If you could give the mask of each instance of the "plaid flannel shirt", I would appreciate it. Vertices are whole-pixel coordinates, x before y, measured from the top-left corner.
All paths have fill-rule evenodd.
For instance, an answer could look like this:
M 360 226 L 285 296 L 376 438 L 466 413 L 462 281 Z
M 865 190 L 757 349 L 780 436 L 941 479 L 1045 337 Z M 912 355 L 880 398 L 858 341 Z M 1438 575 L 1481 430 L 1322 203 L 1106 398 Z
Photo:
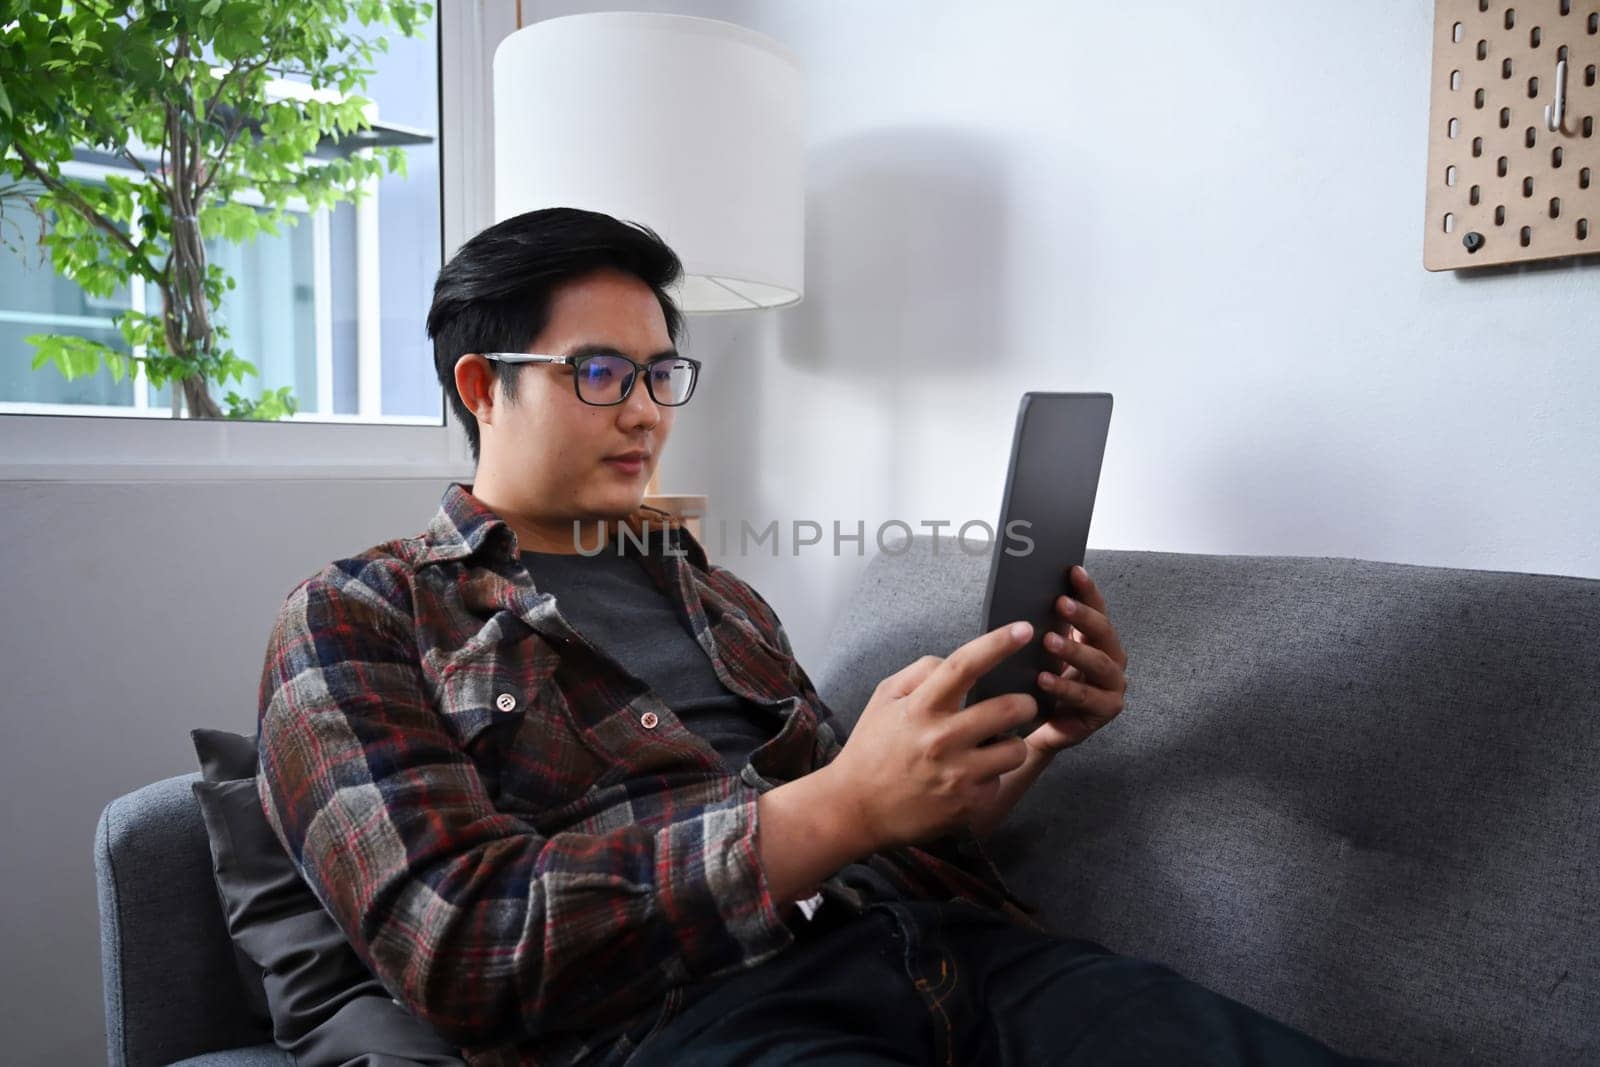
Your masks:
M 775 613 L 757 592 L 727 569 L 711 564 L 693 535 L 666 513 L 645 505 L 623 521 L 636 538 L 660 537 L 645 563 L 732 693 L 780 709 L 785 723 L 737 775 L 642 682 L 575 633 L 521 563 L 513 530 L 462 486 L 451 483 L 427 531 L 330 564 L 289 592 L 272 630 L 260 687 L 258 788 L 265 813 L 288 854 L 362 959 L 396 999 L 455 1043 L 472 1065 L 566 1063 L 602 1053 L 617 1062 L 676 1013 L 684 985 L 758 964 L 791 946 L 795 932 L 779 913 L 757 858 L 759 794 L 826 764 L 842 749 L 842 729 L 800 667 Z M 867 859 L 909 897 L 967 898 L 1034 926 L 1035 909 L 1012 895 L 971 833 L 961 831 L 915 847 L 889 848 Z M 822 885 L 831 906 L 864 907 L 854 890 L 832 879 Z

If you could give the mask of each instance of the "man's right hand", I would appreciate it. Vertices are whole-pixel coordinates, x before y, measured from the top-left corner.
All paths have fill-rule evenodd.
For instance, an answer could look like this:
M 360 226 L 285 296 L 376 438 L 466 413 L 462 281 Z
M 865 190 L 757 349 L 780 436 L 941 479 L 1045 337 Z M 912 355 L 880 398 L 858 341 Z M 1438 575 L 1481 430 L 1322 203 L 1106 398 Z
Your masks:
M 993 803 L 1001 775 L 1021 766 L 1027 758 L 1027 744 L 1014 736 L 984 746 L 983 741 L 1034 720 L 1038 701 L 1027 693 L 1004 694 L 961 708 L 962 700 L 979 678 L 1027 643 L 1033 627 L 1024 621 L 992 630 L 957 648 L 947 657 L 925 656 L 880 682 L 839 754 L 825 769 L 834 798 L 854 816 L 867 852 L 920 841 L 954 829 Z

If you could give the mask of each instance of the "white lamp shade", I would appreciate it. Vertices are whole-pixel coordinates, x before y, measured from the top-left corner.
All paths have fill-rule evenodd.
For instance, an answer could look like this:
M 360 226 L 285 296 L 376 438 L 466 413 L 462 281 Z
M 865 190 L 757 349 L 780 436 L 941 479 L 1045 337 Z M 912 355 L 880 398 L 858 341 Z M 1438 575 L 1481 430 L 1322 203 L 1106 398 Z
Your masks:
M 763 35 L 731 23 L 689 16 L 630 12 L 604 12 L 551 18 L 522 28 L 501 41 L 493 59 L 496 222 L 533 209 L 560 205 L 597 211 L 653 228 L 683 260 L 686 277 L 673 294 L 685 312 L 728 311 L 778 307 L 799 302 L 804 290 L 804 80 L 798 60 L 787 49 Z

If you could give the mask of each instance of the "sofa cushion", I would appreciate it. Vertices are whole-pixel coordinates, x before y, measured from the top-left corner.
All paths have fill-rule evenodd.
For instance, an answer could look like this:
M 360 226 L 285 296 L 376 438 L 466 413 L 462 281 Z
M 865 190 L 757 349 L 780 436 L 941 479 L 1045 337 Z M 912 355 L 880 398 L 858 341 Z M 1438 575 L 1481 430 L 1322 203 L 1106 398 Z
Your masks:
M 1209 555 L 1089 549 L 1084 565 L 1102 591 L 1130 663 L 1124 712 L 1085 743 L 1059 754 L 986 845 L 1009 884 L 1056 930 L 1157 961 L 1349 1053 L 1393 1058 L 1409 1064 L 1600 1062 L 1600 950 L 1597 946 L 1600 788 L 1600 580 L 1567 576 L 1420 566 L 1344 558 Z M 828 641 L 834 656 L 814 677 L 823 700 L 853 724 L 879 680 L 925 653 L 944 655 L 979 634 L 988 562 L 919 536 L 910 550 L 873 559 Z
M 260 1044 L 210 1052 L 173 1063 L 169 1067 L 295 1067 L 295 1061 L 288 1053 L 273 1044 Z
M 301 1064 L 344 1064 L 366 1054 L 420 1064 L 462 1064 L 456 1049 L 424 1021 L 410 1014 L 369 971 L 293 864 L 267 822 L 257 791 L 251 758 L 251 777 L 192 784 L 205 822 L 228 932 L 236 945 L 260 969 L 275 1041 Z M 195 731 L 196 748 L 209 750 L 201 765 L 226 766 L 228 748 L 237 756 L 242 738 L 218 739 L 216 731 Z M 359 1060 L 370 1064 L 385 1062 L 380 1058 Z

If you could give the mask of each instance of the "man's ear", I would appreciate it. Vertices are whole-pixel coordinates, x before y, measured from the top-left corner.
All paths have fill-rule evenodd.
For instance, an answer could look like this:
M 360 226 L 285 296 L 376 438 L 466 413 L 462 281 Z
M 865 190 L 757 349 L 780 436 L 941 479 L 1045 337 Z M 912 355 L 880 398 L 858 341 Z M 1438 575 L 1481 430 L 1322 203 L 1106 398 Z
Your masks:
M 494 386 L 497 379 L 489 360 L 476 353 L 462 354 L 454 366 L 454 378 L 457 390 L 464 404 L 474 415 L 478 422 L 492 424 L 495 398 Z

